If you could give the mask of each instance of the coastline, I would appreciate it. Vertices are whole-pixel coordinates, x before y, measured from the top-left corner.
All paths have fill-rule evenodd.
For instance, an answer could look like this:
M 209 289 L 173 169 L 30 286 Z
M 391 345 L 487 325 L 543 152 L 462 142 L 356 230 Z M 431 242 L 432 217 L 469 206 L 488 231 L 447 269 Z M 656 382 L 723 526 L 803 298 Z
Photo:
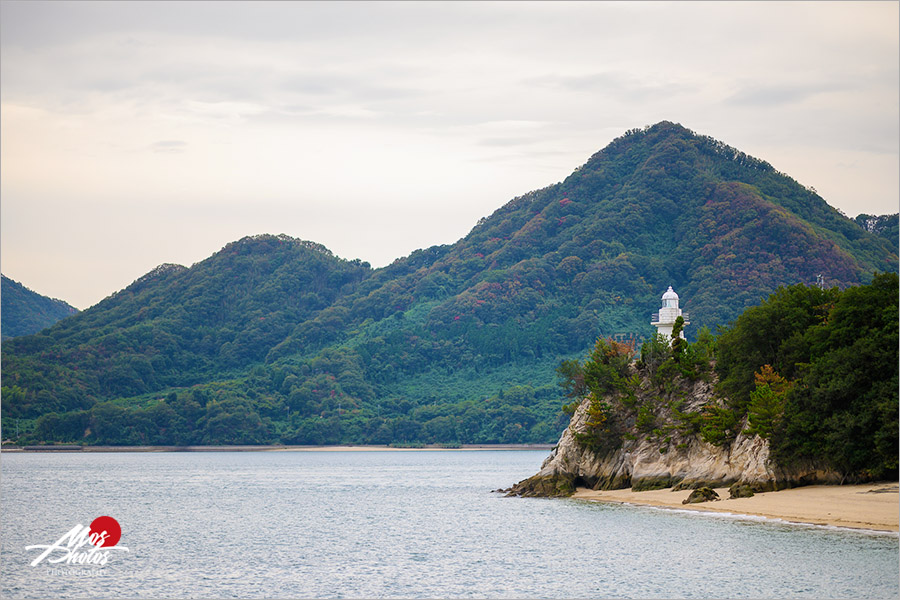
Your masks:
M 463 444 L 451 446 L 430 445 L 403 447 L 383 445 L 242 445 L 230 446 L 226 445 L 206 446 L 78 446 L 74 445 L 10 447 L 3 447 L 0 452 L 54 453 L 69 452 L 277 452 L 281 451 L 302 452 L 384 452 L 407 451 L 472 451 L 495 450 L 536 450 L 547 451 L 553 448 L 555 444 Z
M 823 485 L 807 486 L 757 494 L 749 498 L 729 499 L 728 487 L 715 489 L 722 500 L 695 504 L 682 504 L 692 490 L 672 491 L 672 488 L 635 492 L 630 489 L 596 491 L 579 487 L 571 498 L 580 500 L 640 505 L 668 509 L 688 510 L 702 512 L 727 513 L 776 519 L 788 522 L 889 532 L 898 532 L 898 516 L 900 512 L 900 496 L 897 483 L 883 483 L 835 486 Z

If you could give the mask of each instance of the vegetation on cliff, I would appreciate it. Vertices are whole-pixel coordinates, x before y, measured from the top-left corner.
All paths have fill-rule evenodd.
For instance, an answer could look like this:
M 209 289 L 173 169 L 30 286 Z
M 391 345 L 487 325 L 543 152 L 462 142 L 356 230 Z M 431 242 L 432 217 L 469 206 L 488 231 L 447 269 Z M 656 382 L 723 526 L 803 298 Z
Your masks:
M 718 436 L 716 415 L 722 410 L 718 403 L 711 403 L 699 411 L 687 411 L 684 405 L 693 383 L 699 380 L 711 381 L 716 340 L 706 328 L 693 345 L 683 340 L 677 344 L 670 344 L 667 338 L 657 335 L 643 344 L 639 358 L 635 362 L 633 346 L 602 338 L 598 339 L 591 355 L 582 363 L 576 360 L 565 361 L 558 369 L 559 383 L 574 402 L 563 407 L 571 415 L 583 401 L 587 402 L 587 418 L 583 427 L 573 433 L 576 442 L 588 450 L 602 454 L 620 447 L 624 439 L 635 439 L 641 435 L 657 442 L 660 453 L 668 452 L 674 433 L 700 435 L 706 440 Z
M 562 182 L 518 197 L 483 219 L 458 243 L 419 250 L 381 269 L 335 257 L 321 245 L 281 236 L 252 236 L 230 244 L 191 268 L 165 264 L 97 305 L 37 335 L 14 339 L 2 346 L 4 433 L 17 418 L 27 441 L 76 441 L 104 444 L 239 443 L 420 443 L 553 442 L 566 425 L 553 375 L 561 360 L 585 355 L 598 337 L 647 338 L 653 332 L 648 320 L 667 284 L 676 286 L 688 302 L 694 326 L 687 334 L 728 322 L 781 285 L 812 281 L 823 272 L 829 285 L 844 287 L 870 281 L 872 272 L 897 270 L 896 244 L 840 214 L 815 193 L 762 161 L 672 123 L 665 122 L 620 136 Z M 644 361 L 665 381 L 668 371 L 696 370 L 695 343 L 677 351 L 684 358 L 673 367 L 649 351 Z
M 714 340 L 706 331 L 697 344 L 668 344 L 657 338 L 645 343 L 635 370 L 629 377 L 630 350 L 609 340 L 598 340 L 594 352 L 586 362 L 568 361 L 558 370 L 564 388 L 573 396 L 587 395 L 589 417 L 583 430 L 575 433 L 575 440 L 589 451 L 603 453 L 618 448 L 626 437 L 644 436 L 658 441 L 660 452 L 666 452 L 674 431 L 696 436 L 715 446 L 728 446 L 742 433 L 768 439 L 774 464 L 789 468 L 800 462 L 824 465 L 851 481 L 898 477 L 898 274 L 877 274 L 871 284 L 840 290 L 801 285 L 780 288 L 757 307 L 751 307 Z M 681 410 L 685 382 L 710 375 L 714 367 L 718 374 L 717 399 L 695 410 Z
M 897 478 L 898 468 L 898 278 L 896 273 L 877 274 L 871 284 L 843 289 L 824 290 L 800 285 L 780 289 L 760 306 L 749 309 L 718 340 L 718 367 L 722 375 L 722 389 L 737 420 L 747 415 L 754 430 L 770 440 L 773 460 L 786 466 L 803 460 L 821 460 L 849 478 Z

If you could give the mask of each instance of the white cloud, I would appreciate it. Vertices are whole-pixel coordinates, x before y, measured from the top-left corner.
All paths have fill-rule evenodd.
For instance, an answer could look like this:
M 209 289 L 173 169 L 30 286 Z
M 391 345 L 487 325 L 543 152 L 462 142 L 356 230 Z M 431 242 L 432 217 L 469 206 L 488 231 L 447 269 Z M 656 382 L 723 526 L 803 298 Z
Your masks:
M 188 143 L 182 140 L 161 140 L 151 144 L 150 147 L 154 152 L 167 153 L 179 153 L 183 152 Z

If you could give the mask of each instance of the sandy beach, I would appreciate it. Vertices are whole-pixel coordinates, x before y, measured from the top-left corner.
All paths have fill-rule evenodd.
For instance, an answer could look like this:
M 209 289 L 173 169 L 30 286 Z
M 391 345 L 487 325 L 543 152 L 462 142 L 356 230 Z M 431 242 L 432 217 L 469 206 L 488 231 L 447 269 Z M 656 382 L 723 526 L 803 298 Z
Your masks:
M 669 489 L 635 492 L 630 489 L 602 491 L 579 488 L 571 498 L 596 501 L 634 504 L 667 508 L 752 515 L 792 522 L 884 531 L 898 532 L 898 515 L 900 511 L 900 497 L 897 483 L 880 483 L 880 484 L 833 486 L 810 486 L 757 494 L 750 498 L 729 499 L 728 488 L 715 489 L 722 500 L 686 505 L 681 502 L 689 496 L 690 490 L 673 491 Z

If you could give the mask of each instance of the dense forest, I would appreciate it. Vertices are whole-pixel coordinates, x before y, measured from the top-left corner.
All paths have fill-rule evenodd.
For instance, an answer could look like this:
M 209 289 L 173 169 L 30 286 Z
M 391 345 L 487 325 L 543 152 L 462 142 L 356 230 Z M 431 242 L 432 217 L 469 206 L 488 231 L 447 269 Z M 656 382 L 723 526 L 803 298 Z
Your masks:
M 728 399 L 735 423 L 747 414 L 750 428 L 761 436 L 770 439 L 773 460 L 786 466 L 800 460 L 823 460 L 839 472 L 867 478 L 898 477 L 898 388 L 898 339 L 898 278 L 896 273 L 877 275 L 871 284 L 841 290 L 801 286 L 781 288 L 760 306 L 750 308 L 718 339 L 717 355 L 723 393 Z
M 895 214 L 878 216 L 876 215 L 860 214 L 854 219 L 862 228 L 887 240 L 892 244 L 896 244 L 900 235 L 900 214 L 896 213 Z
M 63 318 L 78 313 L 77 309 L 61 300 L 54 299 L 43 296 L 27 288 L 20 283 L 2 275 L 2 289 L 0 289 L 0 322 L 0 331 L 4 340 L 12 337 L 33 334 L 38 332 L 52 325 Z
M 584 357 L 599 336 L 640 341 L 653 335 L 650 318 L 668 284 L 675 287 L 691 315 L 690 340 L 703 326 L 722 327 L 781 286 L 812 282 L 821 274 L 830 289 L 871 282 L 873 273 L 897 271 L 896 243 L 881 234 L 886 226 L 851 220 L 769 164 L 674 124 L 666 122 L 622 135 L 561 183 L 516 198 L 481 221 L 457 244 L 425 248 L 376 271 L 364 262 L 342 260 L 318 244 L 277 235 L 245 237 L 190 268 L 165 264 L 91 308 L 40 333 L 8 341 L 2 346 L 4 436 L 16 422 L 30 441 L 80 441 L 99 444 L 420 443 L 554 442 L 567 422 L 554 372 L 562 360 Z

